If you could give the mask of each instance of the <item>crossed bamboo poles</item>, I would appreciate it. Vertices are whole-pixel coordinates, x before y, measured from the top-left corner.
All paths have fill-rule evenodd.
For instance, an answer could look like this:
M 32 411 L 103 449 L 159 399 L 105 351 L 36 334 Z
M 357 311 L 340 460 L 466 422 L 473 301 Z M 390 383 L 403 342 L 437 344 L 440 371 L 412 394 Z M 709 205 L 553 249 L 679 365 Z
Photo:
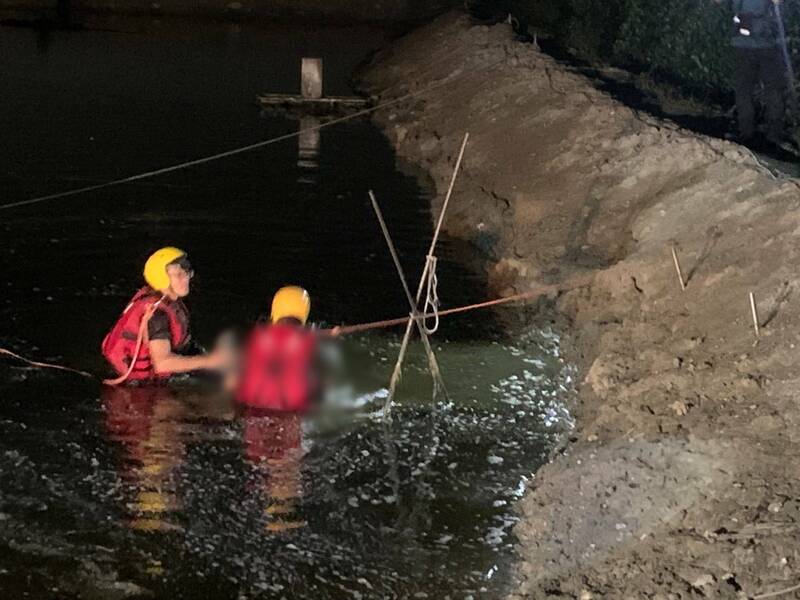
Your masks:
M 444 220 L 464 154 L 470 133 L 466 133 L 463 140 L 446 196 L 436 226 L 415 297 L 412 295 L 395 247 L 374 193 L 370 189 L 369 196 L 400 279 L 411 310 L 398 357 L 390 382 L 389 391 L 384 407 L 384 419 L 391 419 L 391 408 L 397 385 L 401 377 L 402 367 L 413 327 L 415 323 L 427 355 L 429 367 L 433 380 L 434 399 L 440 393 L 447 394 L 439 365 L 430 343 L 427 330 L 424 325 L 424 316 L 419 313 L 419 304 L 428 279 L 433 276 L 432 265 L 435 260 L 434 254 Z

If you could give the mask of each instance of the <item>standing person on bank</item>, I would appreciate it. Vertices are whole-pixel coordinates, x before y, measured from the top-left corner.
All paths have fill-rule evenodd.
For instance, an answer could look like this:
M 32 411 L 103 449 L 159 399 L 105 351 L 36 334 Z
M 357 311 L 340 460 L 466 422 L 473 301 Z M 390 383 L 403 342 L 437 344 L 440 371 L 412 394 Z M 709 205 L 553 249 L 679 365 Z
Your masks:
M 754 97 L 759 83 L 764 85 L 765 124 L 766 128 L 765 136 L 767 143 L 777 147 L 782 143 L 784 137 L 785 95 L 787 87 L 787 70 L 782 45 L 786 43 L 781 34 L 779 6 L 783 0 L 733 0 L 732 44 L 736 57 L 735 91 L 740 141 L 745 144 L 757 143 L 756 134 L 756 111 Z M 713 0 L 718 4 L 723 0 Z

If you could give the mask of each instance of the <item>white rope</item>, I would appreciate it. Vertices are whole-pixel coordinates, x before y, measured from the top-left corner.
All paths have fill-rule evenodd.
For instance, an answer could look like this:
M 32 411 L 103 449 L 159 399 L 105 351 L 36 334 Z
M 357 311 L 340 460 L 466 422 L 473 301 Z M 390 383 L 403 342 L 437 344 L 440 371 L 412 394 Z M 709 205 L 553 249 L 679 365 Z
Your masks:
M 369 196 L 400 279 L 411 310 L 409 318 L 409 324 L 416 324 L 429 362 L 429 367 L 434 383 L 433 393 L 435 398 L 440 391 L 447 397 L 447 393 L 435 355 L 429 341 L 423 318 L 419 315 L 418 308 L 419 298 L 415 299 L 411 293 L 395 247 L 374 194 L 370 189 Z M 384 407 L 384 419 L 389 420 L 391 416 L 391 401 L 400 376 L 400 370 L 396 368 L 390 381 L 390 392 Z M 406 334 L 401 345 L 401 357 L 398 361 L 399 365 L 408 346 L 409 336 Z
M 466 133 L 463 140 L 444 202 L 438 220 L 427 256 L 433 256 L 455 183 L 469 138 L 469 133 Z M 409 317 L 400 351 L 390 382 L 389 394 L 386 399 L 384 411 L 384 415 L 389 415 L 392 402 L 395 394 L 397 383 L 400 379 L 401 371 L 409 339 L 415 319 Z M 421 295 L 426 284 L 427 273 L 431 263 L 426 261 L 414 301 L 415 307 L 419 305 Z M 431 371 L 434 376 L 434 396 L 438 387 L 445 389 L 437 367 L 429 356 L 429 362 L 431 366 Z M 422 325 L 419 330 L 422 335 L 423 343 L 428 344 L 427 336 Z
M 455 80 L 468 75 L 474 75 L 480 71 L 473 70 L 459 72 L 449 76 L 429 86 L 375 106 L 310 127 L 238 148 L 178 164 L 120 179 L 21 201 L 0 205 L 0 210 L 15 208 L 72 196 L 145 179 L 199 165 L 247 152 L 293 138 L 363 116 L 425 94 L 448 84 Z M 505 57 L 486 66 L 485 69 L 489 69 L 505 61 Z
M 437 257 L 433 255 L 427 256 L 428 265 L 426 297 L 424 307 L 422 313 L 424 315 L 432 314 L 434 321 L 433 327 L 428 327 L 426 319 L 422 321 L 425 330 L 428 335 L 433 335 L 438 331 L 440 318 L 439 313 L 440 301 L 438 295 L 438 278 L 436 270 L 438 261 Z

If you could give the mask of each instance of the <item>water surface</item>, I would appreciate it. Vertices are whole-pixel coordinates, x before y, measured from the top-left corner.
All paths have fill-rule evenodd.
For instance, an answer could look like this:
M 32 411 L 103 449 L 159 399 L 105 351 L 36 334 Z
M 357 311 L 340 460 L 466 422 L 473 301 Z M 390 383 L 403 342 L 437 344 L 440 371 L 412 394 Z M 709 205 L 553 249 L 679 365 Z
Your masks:
M 399 330 L 355 336 L 341 343 L 348 375 L 330 413 L 315 419 L 244 414 L 200 380 L 159 388 L 109 389 L 64 373 L 35 371 L 3 359 L 0 367 L 0 592 L 11 598 L 114 598 L 148 594 L 156 598 L 432 598 L 501 597 L 509 582 L 513 552 L 513 505 L 530 474 L 542 463 L 563 420 L 562 404 L 571 376 L 559 357 L 557 333 L 527 328 L 506 332 L 492 312 L 447 319 L 434 341 L 450 395 L 434 398 L 418 343 L 413 346 L 391 425 L 381 419 L 385 389 L 399 346 Z M 189 300 L 197 338 L 208 344 L 224 326 L 249 323 L 265 312 L 274 289 L 289 282 L 304 286 L 313 294 L 313 320 L 330 323 L 354 323 L 404 315 L 408 307 L 365 193 L 376 190 L 410 278 L 418 277 L 431 233 L 430 187 L 397 162 L 388 143 L 368 121 L 354 121 L 244 155 L 145 181 L 0 214 L 0 344 L 30 356 L 104 373 L 97 345 L 140 281 L 141 264 L 153 249 L 170 243 L 188 250 L 198 274 Z M 0 29 L 0 52 L 4 58 L 0 95 L 0 192 L 5 203 L 134 174 L 294 131 L 303 125 L 296 118 L 263 115 L 253 101 L 257 92 L 296 92 L 300 57 L 323 56 L 329 93 L 350 93 L 346 78 L 359 61 L 385 41 L 385 32 L 366 28 L 307 30 L 299 28 L 117 21 L 106 32 L 54 32 L 44 38 L 26 30 Z M 440 293 L 446 307 L 487 298 L 485 283 L 468 249 L 444 239 L 440 251 Z

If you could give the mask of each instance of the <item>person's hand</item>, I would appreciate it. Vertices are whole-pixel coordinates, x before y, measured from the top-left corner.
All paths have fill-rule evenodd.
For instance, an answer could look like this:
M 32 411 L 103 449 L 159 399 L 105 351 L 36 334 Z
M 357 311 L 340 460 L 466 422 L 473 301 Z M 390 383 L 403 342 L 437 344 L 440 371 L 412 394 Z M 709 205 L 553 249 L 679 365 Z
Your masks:
M 219 349 L 215 348 L 211 353 L 205 356 L 205 368 L 209 370 L 219 370 L 224 366 L 226 357 L 224 352 L 220 351 Z
M 336 326 L 329 330 L 330 332 L 330 336 L 333 337 L 337 337 L 341 335 L 341 329 L 343 329 L 339 326 Z

